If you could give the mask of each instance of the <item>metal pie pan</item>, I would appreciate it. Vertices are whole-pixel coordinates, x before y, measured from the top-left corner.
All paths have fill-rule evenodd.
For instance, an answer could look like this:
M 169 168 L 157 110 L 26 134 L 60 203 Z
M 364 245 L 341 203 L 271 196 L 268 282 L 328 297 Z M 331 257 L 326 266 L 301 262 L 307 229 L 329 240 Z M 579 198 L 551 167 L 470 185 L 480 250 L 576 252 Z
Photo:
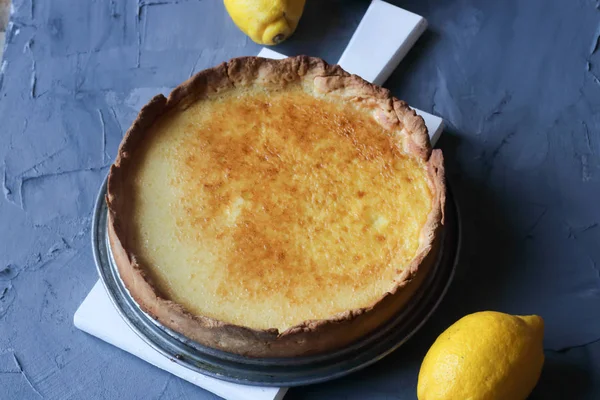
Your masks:
M 98 195 L 95 207 L 92 230 L 92 246 L 98 271 L 110 299 L 119 313 L 134 332 L 153 348 L 174 362 L 205 375 L 240 384 L 267 386 L 298 386 L 328 381 L 355 372 L 372 364 L 394 351 L 412 337 L 433 313 L 447 291 L 454 274 L 460 246 L 460 222 L 457 208 L 449 189 L 446 200 L 444 237 L 438 260 L 429 276 L 403 310 L 378 330 L 345 348 L 321 355 L 286 358 L 252 358 L 229 353 L 204 346 L 160 324 L 140 309 L 127 290 L 119 276 L 110 248 L 107 229 L 106 179 Z

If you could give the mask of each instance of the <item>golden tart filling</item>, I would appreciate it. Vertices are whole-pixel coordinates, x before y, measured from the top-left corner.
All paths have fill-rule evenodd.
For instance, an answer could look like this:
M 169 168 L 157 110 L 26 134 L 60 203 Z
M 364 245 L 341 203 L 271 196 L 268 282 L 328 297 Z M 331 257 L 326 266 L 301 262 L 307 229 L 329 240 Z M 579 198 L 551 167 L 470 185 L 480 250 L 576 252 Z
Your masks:
M 183 112 L 171 112 L 151 129 L 154 140 L 148 141 L 138 155 L 139 163 L 133 181 L 134 223 L 130 233 L 134 240 L 133 250 L 150 269 L 162 293 L 193 313 L 257 329 L 276 328 L 282 331 L 307 319 L 323 319 L 345 310 L 368 306 L 393 287 L 395 279 L 416 255 L 420 231 L 431 209 L 431 196 L 424 164 L 402 153 L 394 142 L 395 138 L 364 111 L 315 97 L 297 87 L 283 91 L 233 91 L 207 101 L 197 102 Z

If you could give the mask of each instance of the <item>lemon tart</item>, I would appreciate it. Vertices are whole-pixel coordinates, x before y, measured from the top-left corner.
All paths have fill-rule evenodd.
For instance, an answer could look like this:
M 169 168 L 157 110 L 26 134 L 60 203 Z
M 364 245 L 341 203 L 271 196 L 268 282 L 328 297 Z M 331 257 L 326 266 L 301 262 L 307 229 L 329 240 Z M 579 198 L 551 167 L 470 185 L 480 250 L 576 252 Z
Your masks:
M 439 252 L 445 196 L 442 152 L 431 149 L 423 119 L 387 91 L 316 58 L 302 57 L 274 60 L 250 57 L 235 59 L 199 73 L 172 91 L 168 98 L 158 94 L 143 109 L 123 139 L 108 178 L 109 237 L 111 249 L 122 280 L 139 306 L 162 324 L 205 346 L 253 357 L 288 357 L 321 353 L 343 347 L 375 330 L 403 309 L 430 272 Z

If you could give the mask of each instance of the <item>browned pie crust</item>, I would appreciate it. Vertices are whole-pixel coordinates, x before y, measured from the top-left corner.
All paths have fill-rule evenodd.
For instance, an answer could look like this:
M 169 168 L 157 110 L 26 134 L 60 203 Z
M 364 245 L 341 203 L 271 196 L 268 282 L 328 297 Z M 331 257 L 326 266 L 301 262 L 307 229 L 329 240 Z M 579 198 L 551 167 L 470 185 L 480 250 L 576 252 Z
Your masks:
M 122 141 L 116 160 L 109 171 L 107 201 L 109 210 L 108 227 L 111 248 L 121 277 L 130 293 L 143 310 L 166 326 L 201 344 L 229 352 L 255 357 L 288 357 L 320 353 L 345 346 L 372 331 L 400 311 L 425 279 L 437 259 L 444 219 L 445 191 L 443 159 L 440 149 L 432 151 L 424 122 L 406 103 L 393 97 L 389 91 L 348 73 L 337 66 L 332 66 L 317 58 L 300 56 L 281 60 L 273 60 L 254 57 L 238 58 L 199 73 L 173 90 L 167 99 L 159 94 L 144 106 Z M 128 216 L 133 215 L 129 199 L 123 195 L 132 166 L 132 154 L 145 139 L 150 126 L 165 113 L 173 109 L 183 109 L 211 94 L 235 87 L 253 84 L 280 87 L 292 82 L 313 86 L 316 90 L 328 96 L 339 96 L 345 101 L 354 102 L 373 110 L 379 123 L 386 128 L 400 133 L 403 149 L 426 161 L 433 200 L 432 209 L 422 230 L 417 255 L 398 281 L 397 286 L 368 307 L 346 311 L 323 320 L 308 320 L 281 333 L 276 329 L 256 330 L 189 313 L 182 306 L 160 296 L 148 274 L 129 249 L 127 233 Z

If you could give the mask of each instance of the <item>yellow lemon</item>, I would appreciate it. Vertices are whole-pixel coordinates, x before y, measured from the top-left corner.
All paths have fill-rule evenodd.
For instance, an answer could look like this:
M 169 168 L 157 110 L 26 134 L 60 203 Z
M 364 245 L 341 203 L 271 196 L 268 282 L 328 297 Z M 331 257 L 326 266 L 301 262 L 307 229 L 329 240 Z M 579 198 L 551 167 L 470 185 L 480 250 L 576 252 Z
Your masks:
M 305 5 L 305 0 L 224 0 L 225 7 L 236 25 L 256 43 L 264 45 L 272 45 L 280 43 L 292 35 L 295 30 L 300 19 Z
M 515 316 L 497 312 L 486 311 L 465 316 L 450 327 L 437 338 L 425 357 L 421 367 L 418 379 L 417 394 L 419 400 L 525 400 L 535 386 L 540 375 L 544 361 L 543 346 L 544 320 L 538 316 Z

